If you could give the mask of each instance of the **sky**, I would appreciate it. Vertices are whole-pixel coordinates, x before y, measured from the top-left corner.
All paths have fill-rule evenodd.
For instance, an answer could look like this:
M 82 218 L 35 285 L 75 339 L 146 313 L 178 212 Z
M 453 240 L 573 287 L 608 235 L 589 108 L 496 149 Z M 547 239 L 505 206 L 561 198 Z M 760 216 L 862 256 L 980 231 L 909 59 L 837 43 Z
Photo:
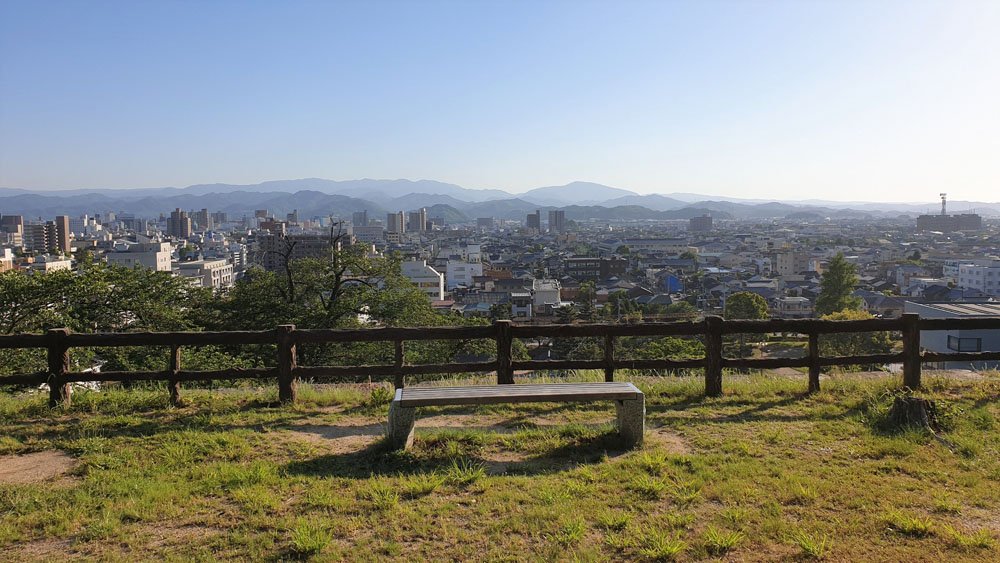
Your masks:
M 155 187 L 316 177 L 332 179 L 381 178 L 434 179 L 473 188 L 499 188 L 514 192 L 582 180 L 648 193 L 690 192 L 731 197 L 860 201 L 937 201 L 939 191 L 956 200 L 1000 201 L 1000 3 L 994 0 L 900 1 L 515 1 L 124 1 L 0 0 L 0 186 L 38 189 Z

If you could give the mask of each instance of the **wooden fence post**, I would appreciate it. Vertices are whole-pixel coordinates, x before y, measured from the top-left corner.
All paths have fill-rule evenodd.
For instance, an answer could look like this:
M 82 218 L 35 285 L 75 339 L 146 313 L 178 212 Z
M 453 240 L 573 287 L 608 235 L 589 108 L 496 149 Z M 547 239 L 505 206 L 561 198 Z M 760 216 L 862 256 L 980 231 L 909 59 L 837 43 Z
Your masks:
M 513 384 L 514 380 L 512 351 L 512 321 L 508 320 L 495 320 L 497 345 L 497 376 L 498 384 Z
M 723 358 L 722 341 L 722 329 L 723 319 L 718 316 L 706 316 L 705 321 L 706 328 L 705 341 L 706 354 L 705 373 L 705 395 L 712 397 L 722 395 L 722 362 Z
M 614 382 L 614 351 L 615 341 L 614 336 L 610 334 L 606 334 L 604 340 L 604 361 L 605 365 L 604 372 L 606 382 Z
M 296 348 L 293 337 L 295 325 L 278 325 L 277 330 L 278 341 L 277 356 L 277 362 L 279 393 L 279 402 L 284 403 L 295 403 L 297 390 L 297 381 L 293 374 L 297 361 Z
M 60 406 L 71 406 L 71 391 L 69 383 L 64 380 L 65 374 L 69 372 L 69 365 L 70 361 L 69 348 L 66 343 L 66 338 L 69 334 L 69 329 L 61 328 L 57 329 L 51 329 L 47 332 L 49 341 L 47 351 L 49 398 L 49 408 Z
M 396 370 L 394 377 L 394 388 L 399 389 L 403 388 L 405 383 L 402 371 L 404 364 L 404 341 L 400 340 L 395 340 L 395 355 L 394 366 Z
M 180 381 L 176 378 L 181 369 L 181 347 L 175 344 L 171 346 L 169 361 L 169 371 L 172 377 L 168 381 L 168 386 L 170 397 L 170 403 L 174 406 L 181 406 L 180 394 L 181 386 Z
M 811 393 L 820 391 L 820 365 L 819 361 L 820 357 L 819 348 L 819 334 L 816 332 L 810 332 L 808 335 L 808 346 L 809 374 L 808 391 Z
M 913 313 L 907 313 L 902 315 L 903 372 L 903 386 L 914 390 L 920 388 L 921 384 L 920 330 L 919 325 L 919 314 Z

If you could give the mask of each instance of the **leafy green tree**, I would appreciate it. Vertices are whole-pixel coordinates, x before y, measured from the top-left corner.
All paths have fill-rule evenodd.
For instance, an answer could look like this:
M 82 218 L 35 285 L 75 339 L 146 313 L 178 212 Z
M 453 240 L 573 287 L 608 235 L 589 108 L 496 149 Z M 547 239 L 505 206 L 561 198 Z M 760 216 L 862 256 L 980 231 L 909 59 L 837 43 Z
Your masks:
M 820 336 L 819 344 L 821 356 L 851 356 L 889 353 L 892 349 L 892 341 L 888 332 L 861 332 L 824 334 Z M 845 310 L 822 316 L 823 320 L 862 320 L 874 318 L 867 311 L 846 309 Z M 859 369 L 863 366 L 850 366 L 854 369 Z
M 65 326 L 69 324 L 65 306 L 65 296 L 74 282 L 74 275 L 68 271 L 56 271 L 31 275 L 18 271 L 10 271 L 0 273 L 0 333 L 7 334 L 30 332 L 37 332 L 50 328 Z
M 99 263 L 92 263 L 80 267 L 65 296 L 68 315 L 72 321 L 70 328 L 80 331 L 91 332 L 151 331 L 187 330 L 197 328 L 192 318 L 192 312 L 211 299 L 211 289 L 193 286 L 188 279 L 165 272 L 141 268 L 130 269 L 122 266 Z
M 731 320 L 741 319 L 758 320 L 770 318 L 766 300 L 758 294 L 751 292 L 737 292 L 725 298 L 724 317 Z M 740 333 L 738 339 L 738 356 L 743 357 L 748 354 L 746 338 L 746 333 Z M 730 337 L 726 339 L 731 343 L 734 341 Z
M 509 303 L 496 303 L 490 306 L 490 317 L 495 320 L 501 320 L 510 319 L 512 315 L 512 305 Z
M 828 264 L 826 271 L 821 276 L 821 291 L 816 301 L 815 309 L 816 315 L 825 315 L 841 311 L 846 309 L 857 310 L 861 308 L 862 300 L 852 294 L 859 280 L 854 265 L 847 261 L 842 253 L 838 253 Z
M 663 307 L 663 314 L 680 315 L 684 314 L 691 315 L 697 313 L 698 309 L 693 305 L 685 301 L 679 301 Z
M 566 305 L 556 309 L 556 316 L 560 324 L 570 324 L 578 318 L 578 309 L 573 305 Z
M 586 322 L 593 322 L 596 318 L 596 309 L 595 305 L 596 297 L 596 285 L 591 280 L 581 283 L 576 301 L 579 306 L 579 317 Z
M 628 293 L 624 290 L 619 290 L 613 292 L 608 295 L 608 302 L 604 309 L 608 318 L 613 318 L 625 316 L 639 311 L 639 307 L 632 299 L 628 297 Z
M 769 310 L 767 302 L 761 295 L 751 292 L 736 292 L 726 298 L 724 312 L 724 317 L 731 320 L 738 319 L 745 319 L 756 320 L 769 318 Z

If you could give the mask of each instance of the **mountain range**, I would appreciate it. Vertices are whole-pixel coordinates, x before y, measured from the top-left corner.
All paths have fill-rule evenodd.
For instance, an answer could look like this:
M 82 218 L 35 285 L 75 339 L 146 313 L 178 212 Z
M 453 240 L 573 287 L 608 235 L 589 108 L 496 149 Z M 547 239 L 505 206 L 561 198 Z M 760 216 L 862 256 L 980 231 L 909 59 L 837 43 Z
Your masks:
M 561 186 L 546 186 L 515 194 L 497 189 L 474 189 L 432 180 L 390 180 L 368 179 L 341 181 L 310 178 L 270 181 L 252 185 L 202 184 L 185 187 L 105 189 L 30 190 L 17 188 L 0 188 L 0 214 L 17 214 L 32 218 L 64 214 L 73 216 L 111 211 L 154 217 L 174 209 L 224 211 L 235 217 L 250 215 L 257 209 L 266 209 L 278 217 L 297 209 L 301 217 L 336 215 L 348 216 L 355 211 L 368 210 L 370 217 L 379 217 L 387 212 L 427 207 L 429 217 L 440 217 L 451 223 L 473 221 L 478 217 L 523 220 L 526 214 L 539 210 L 564 209 L 568 219 L 627 220 L 684 219 L 708 213 L 719 219 L 824 218 L 896 217 L 937 211 L 937 204 L 806 201 L 774 201 L 705 196 L 691 193 L 643 194 L 590 182 L 574 182 Z M 954 201 L 949 204 L 953 210 L 974 210 L 984 216 L 999 216 L 1000 203 Z

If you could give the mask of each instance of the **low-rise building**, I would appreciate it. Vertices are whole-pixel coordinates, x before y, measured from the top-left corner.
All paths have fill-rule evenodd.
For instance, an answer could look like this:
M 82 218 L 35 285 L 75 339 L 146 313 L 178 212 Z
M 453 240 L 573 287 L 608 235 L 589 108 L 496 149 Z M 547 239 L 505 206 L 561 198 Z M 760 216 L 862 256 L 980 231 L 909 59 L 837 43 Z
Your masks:
M 537 312 L 556 306 L 561 302 L 561 285 L 558 280 L 550 279 L 534 279 L 532 285 L 533 309 Z
M 805 297 L 777 297 L 772 300 L 772 312 L 774 316 L 781 318 L 790 319 L 809 318 L 813 316 L 814 310 L 811 300 Z
M 30 267 L 33 272 L 49 272 L 63 270 L 72 270 L 72 262 L 70 259 L 46 254 L 35 258 Z
M 219 289 L 232 287 L 234 274 L 233 266 L 224 259 L 215 260 L 196 260 L 177 263 L 177 274 L 184 277 L 191 278 L 197 285 Z
M 406 277 L 423 292 L 426 294 L 431 301 L 440 301 L 444 300 L 445 288 L 445 276 L 432 267 L 427 264 L 425 260 L 408 260 L 401 263 L 401 274 Z
M 928 351 L 944 353 L 959 352 L 977 352 L 1000 351 L 1000 330 L 969 330 L 921 331 L 920 340 L 921 348 Z M 1000 317 L 1000 303 L 919 303 L 908 301 L 905 305 L 905 313 L 917 313 L 923 318 L 938 318 L 953 317 L 957 318 Z M 947 369 L 995 369 L 1000 362 L 991 361 L 987 362 L 941 362 L 937 367 Z
M 139 267 L 156 271 L 171 271 L 171 259 L 172 245 L 167 242 L 139 242 L 135 243 L 126 243 L 116 246 L 114 250 L 104 255 L 108 264 L 123 266 L 131 269 Z

